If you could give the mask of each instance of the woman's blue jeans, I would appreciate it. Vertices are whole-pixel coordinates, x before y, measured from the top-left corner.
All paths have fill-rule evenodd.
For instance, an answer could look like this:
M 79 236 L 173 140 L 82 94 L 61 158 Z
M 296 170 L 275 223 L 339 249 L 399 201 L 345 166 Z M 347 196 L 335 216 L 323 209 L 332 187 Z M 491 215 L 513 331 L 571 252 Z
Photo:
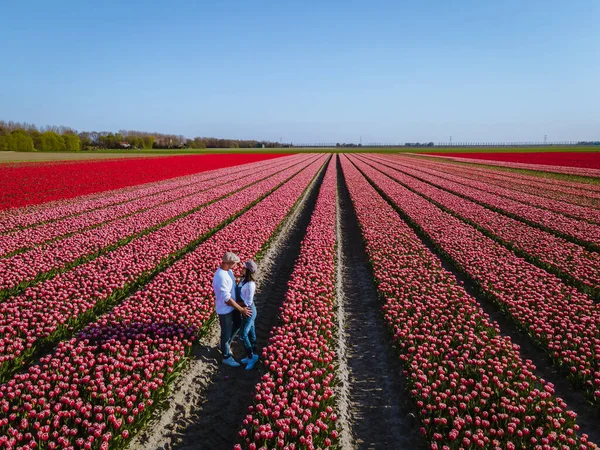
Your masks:
M 249 317 L 242 317 L 242 322 L 240 332 L 240 338 L 243 343 L 247 353 L 248 358 L 251 358 L 256 352 L 256 342 L 255 321 L 257 314 L 256 306 L 253 303 L 250 307 L 252 310 L 252 315 Z

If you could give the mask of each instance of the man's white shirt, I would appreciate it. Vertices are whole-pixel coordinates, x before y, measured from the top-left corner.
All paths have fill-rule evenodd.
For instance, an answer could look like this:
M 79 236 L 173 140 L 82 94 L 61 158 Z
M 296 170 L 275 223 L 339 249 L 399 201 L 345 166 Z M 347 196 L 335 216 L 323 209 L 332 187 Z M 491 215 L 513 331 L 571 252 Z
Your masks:
M 234 308 L 225 303 L 229 298 L 236 299 L 235 294 L 235 277 L 232 270 L 226 271 L 220 268 L 218 268 L 213 278 L 213 287 L 215 294 L 215 309 L 217 314 L 227 314 L 233 311 Z

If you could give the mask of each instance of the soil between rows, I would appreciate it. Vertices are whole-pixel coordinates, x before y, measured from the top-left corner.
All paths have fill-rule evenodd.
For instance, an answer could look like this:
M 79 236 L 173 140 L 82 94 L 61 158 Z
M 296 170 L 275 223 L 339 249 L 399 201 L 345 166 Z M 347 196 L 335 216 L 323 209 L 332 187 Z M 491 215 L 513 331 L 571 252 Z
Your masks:
M 149 423 L 130 445 L 129 449 L 232 449 L 238 439 L 238 432 L 252 402 L 255 386 L 265 371 L 260 361 L 253 371 L 246 371 L 244 367 L 234 368 L 223 366 L 218 348 L 219 340 L 219 325 L 213 324 L 209 333 L 196 348 L 189 367 L 180 377 L 167 401 L 170 405 L 157 421 Z M 283 302 L 289 279 L 300 251 L 300 245 L 309 223 L 326 169 L 325 165 L 265 255 L 260 264 L 261 274 L 255 299 L 258 312 L 256 322 L 257 344 L 259 351 L 267 344 L 271 329 L 277 323 L 279 308 Z M 237 361 L 246 355 L 243 347 L 236 339 L 232 349 Z
M 345 181 L 338 162 L 338 188 L 340 207 L 341 245 L 343 278 L 342 282 L 346 331 L 347 363 L 350 372 L 349 383 L 350 423 L 355 449 L 417 449 L 425 447 L 418 431 L 420 426 L 417 418 L 415 406 L 409 394 L 401 362 L 393 346 L 393 340 L 385 325 L 381 312 L 381 306 L 363 243 L 362 236 Z
M 531 360 L 536 367 L 535 373 L 537 377 L 553 384 L 555 389 L 555 395 L 563 399 L 567 404 L 568 408 L 577 413 L 577 423 L 580 427 L 579 433 L 586 433 L 592 442 L 600 443 L 600 411 L 586 400 L 581 392 L 572 386 L 564 376 L 564 372 L 560 371 L 550 360 L 545 351 L 532 342 L 530 338 L 517 328 L 513 321 L 502 312 L 476 285 L 471 278 L 463 275 L 455 263 L 438 249 L 428 235 L 416 227 L 405 213 L 401 210 L 397 212 L 401 217 L 413 230 L 425 246 L 440 259 L 444 268 L 453 274 L 458 281 L 463 283 L 463 286 L 469 295 L 476 299 L 483 311 L 494 321 L 498 323 L 502 335 L 508 336 L 512 342 L 520 347 L 519 353 L 523 359 Z M 384 196 L 387 202 L 398 211 L 396 205 Z

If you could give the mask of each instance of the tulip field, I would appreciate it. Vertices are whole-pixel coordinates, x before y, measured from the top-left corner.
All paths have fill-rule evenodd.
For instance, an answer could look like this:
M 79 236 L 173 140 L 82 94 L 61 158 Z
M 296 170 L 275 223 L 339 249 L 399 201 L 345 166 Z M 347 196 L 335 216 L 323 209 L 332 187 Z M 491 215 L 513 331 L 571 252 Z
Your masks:
M 190 364 L 218 327 L 211 281 L 222 255 L 228 250 L 277 274 L 269 255 L 295 247 L 288 276 L 269 282 L 283 285 L 282 298 L 266 302 L 258 288 L 258 324 L 270 307 L 276 318 L 258 336 L 260 359 L 253 371 L 219 365 L 215 359 L 202 360 L 197 363 L 216 366 L 209 384 L 234 396 L 241 408 L 231 431 L 216 419 L 209 432 L 220 432 L 231 449 L 288 449 L 413 448 L 382 436 L 363 436 L 358 423 L 387 420 L 376 404 L 367 415 L 357 413 L 357 380 L 371 377 L 385 396 L 390 385 L 399 386 L 406 398 L 392 412 L 426 449 L 597 449 L 600 407 L 600 175 L 598 167 L 579 162 L 561 167 L 559 156 L 546 166 L 534 164 L 531 154 L 515 161 L 396 153 L 302 154 L 280 155 L 204 155 L 90 163 L 0 165 L 0 179 L 10 180 L 0 201 L 0 449 L 91 449 L 158 448 L 133 437 L 161 432 L 152 428 L 185 382 Z M 359 332 L 346 303 L 355 280 L 348 279 L 348 241 L 359 242 L 361 264 L 365 265 L 379 314 L 367 326 L 384 330 L 379 359 L 394 358 L 371 372 L 353 372 L 351 345 Z M 202 404 L 181 407 L 174 419 L 187 423 L 202 415 Z M 248 392 L 227 381 L 241 377 L 252 384 Z M 339 224 L 343 216 L 357 225 L 353 235 Z M 212 448 L 187 436 L 188 448 Z M 186 441 L 185 436 L 165 443 L 172 449 Z

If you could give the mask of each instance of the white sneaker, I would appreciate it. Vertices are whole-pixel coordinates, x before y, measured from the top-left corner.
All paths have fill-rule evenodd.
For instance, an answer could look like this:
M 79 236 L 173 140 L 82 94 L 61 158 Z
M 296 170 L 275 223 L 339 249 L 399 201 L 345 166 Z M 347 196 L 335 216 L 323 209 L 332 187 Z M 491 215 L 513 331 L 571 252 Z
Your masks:
M 246 357 L 247 358 L 243 358 L 241 361 L 240 359 L 240 363 L 245 365 L 246 364 L 250 361 L 250 359 Z
M 222 360 L 223 364 L 233 367 L 238 367 L 241 365 L 231 356 Z
M 246 369 L 247 370 L 252 370 L 258 360 L 258 355 L 254 354 L 247 364 Z

